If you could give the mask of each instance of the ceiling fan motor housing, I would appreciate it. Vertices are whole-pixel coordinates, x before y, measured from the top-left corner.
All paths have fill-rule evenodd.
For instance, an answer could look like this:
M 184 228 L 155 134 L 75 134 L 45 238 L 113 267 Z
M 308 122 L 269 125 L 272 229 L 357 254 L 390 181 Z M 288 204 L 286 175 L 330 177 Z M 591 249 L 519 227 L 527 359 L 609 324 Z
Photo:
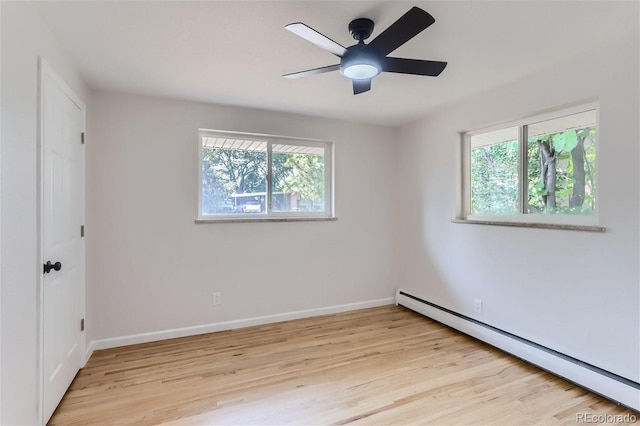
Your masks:
M 359 18 L 350 22 L 349 26 L 348 28 L 354 39 L 358 40 L 360 42 L 369 38 L 373 31 L 374 26 L 374 22 L 370 19 L 366 18 Z

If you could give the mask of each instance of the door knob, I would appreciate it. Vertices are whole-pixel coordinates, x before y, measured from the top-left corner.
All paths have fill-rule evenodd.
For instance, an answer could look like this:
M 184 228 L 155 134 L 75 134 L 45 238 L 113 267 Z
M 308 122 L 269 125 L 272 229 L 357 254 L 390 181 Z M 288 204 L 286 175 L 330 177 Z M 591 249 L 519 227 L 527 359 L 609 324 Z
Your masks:
M 49 273 L 51 270 L 60 271 L 62 266 L 61 262 L 56 262 L 53 264 L 49 261 L 48 260 L 46 264 L 44 264 L 44 273 Z

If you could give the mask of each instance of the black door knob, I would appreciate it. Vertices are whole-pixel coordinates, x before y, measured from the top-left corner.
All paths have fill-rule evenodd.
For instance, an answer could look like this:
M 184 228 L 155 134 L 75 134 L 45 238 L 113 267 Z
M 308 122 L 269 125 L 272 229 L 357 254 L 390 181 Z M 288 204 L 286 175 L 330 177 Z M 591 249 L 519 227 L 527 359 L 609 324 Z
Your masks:
M 62 266 L 61 262 L 56 262 L 53 264 L 49 261 L 48 260 L 46 264 L 44 264 L 44 273 L 49 273 L 51 270 L 60 271 Z

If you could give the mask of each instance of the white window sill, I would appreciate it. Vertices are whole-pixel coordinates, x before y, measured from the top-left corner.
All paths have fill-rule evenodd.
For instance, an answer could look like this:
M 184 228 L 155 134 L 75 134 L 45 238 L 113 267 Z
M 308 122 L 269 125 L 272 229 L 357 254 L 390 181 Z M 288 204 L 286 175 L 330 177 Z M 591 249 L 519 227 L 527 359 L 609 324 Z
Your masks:
M 195 220 L 195 224 L 218 223 L 235 223 L 258 222 L 295 222 L 318 221 L 337 221 L 338 217 L 296 217 L 289 216 L 285 217 L 249 217 L 227 218 L 200 218 Z
M 478 220 L 454 219 L 451 223 L 465 224 L 488 225 L 501 226 L 518 227 L 531 228 L 565 230 L 578 231 L 597 232 L 606 232 L 606 228 L 604 227 L 592 225 L 577 225 L 563 224 L 541 223 L 512 222 L 506 221 Z

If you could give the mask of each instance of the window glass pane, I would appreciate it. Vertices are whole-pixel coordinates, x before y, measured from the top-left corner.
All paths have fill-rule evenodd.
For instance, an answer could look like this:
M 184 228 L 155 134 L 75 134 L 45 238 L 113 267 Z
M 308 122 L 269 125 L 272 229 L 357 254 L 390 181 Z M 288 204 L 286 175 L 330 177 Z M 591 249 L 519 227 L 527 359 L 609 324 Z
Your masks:
M 273 212 L 325 212 L 325 156 L 323 147 L 307 146 L 288 144 L 272 144 L 272 198 L 271 207 Z
M 477 135 L 471 136 L 471 162 L 470 166 L 471 184 L 471 215 L 514 215 L 518 213 L 518 127 L 511 127 Z
M 596 110 L 580 113 L 528 125 L 527 166 L 528 213 L 550 213 L 590 215 L 595 211 L 596 147 L 597 140 Z
M 255 140 L 211 137 L 205 136 L 202 141 L 202 215 L 213 215 L 247 213 L 265 213 L 267 161 L 267 141 Z

